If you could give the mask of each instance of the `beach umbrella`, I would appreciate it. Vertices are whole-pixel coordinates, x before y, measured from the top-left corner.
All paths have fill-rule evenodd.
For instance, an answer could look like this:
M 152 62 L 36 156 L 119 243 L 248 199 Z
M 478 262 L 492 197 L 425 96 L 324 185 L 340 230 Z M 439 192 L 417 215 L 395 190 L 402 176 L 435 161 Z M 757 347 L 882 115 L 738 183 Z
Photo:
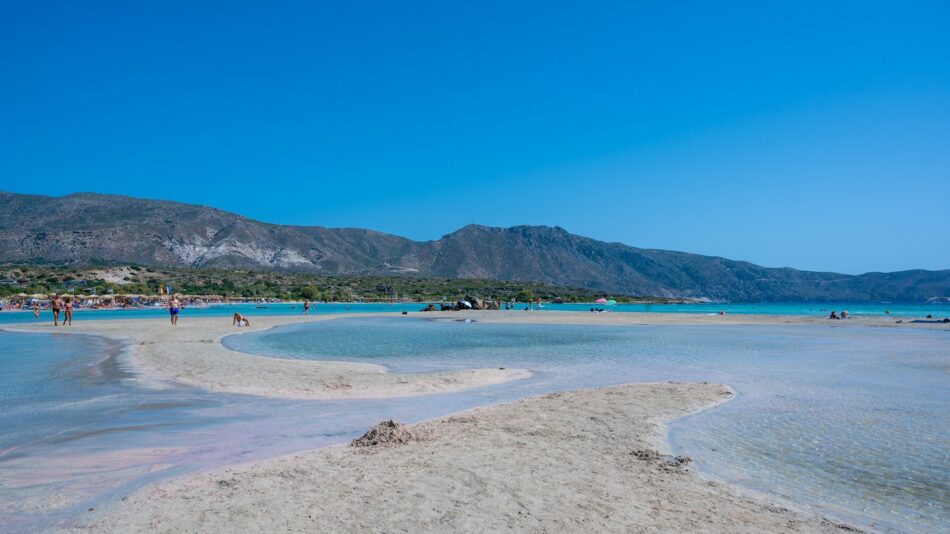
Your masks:
M 595 303 L 600 304 L 605 304 L 608 302 L 607 299 L 603 298 L 597 298 L 599 299 L 595 300 Z
M 617 301 L 613 299 L 609 299 L 611 300 L 607 300 L 605 304 L 609 306 L 612 306 L 617 304 Z

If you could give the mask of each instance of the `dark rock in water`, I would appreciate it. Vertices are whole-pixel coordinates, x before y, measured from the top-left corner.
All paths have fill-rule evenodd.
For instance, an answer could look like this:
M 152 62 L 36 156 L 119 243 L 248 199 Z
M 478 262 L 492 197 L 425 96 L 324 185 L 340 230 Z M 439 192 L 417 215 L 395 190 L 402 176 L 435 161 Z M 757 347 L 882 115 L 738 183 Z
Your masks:
M 478 310 L 482 310 L 486 309 L 485 304 L 483 300 L 477 297 L 467 295 L 463 300 L 467 302 L 471 305 L 472 309 Z
M 440 306 L 440 310 L 443 311 L 457 311 L 458 307 L 454 304 L 442 303 Z
M 438 310 L 434 304 L 428 304 L 426 307 L 419 311 L 426 312 L 438 311 Z

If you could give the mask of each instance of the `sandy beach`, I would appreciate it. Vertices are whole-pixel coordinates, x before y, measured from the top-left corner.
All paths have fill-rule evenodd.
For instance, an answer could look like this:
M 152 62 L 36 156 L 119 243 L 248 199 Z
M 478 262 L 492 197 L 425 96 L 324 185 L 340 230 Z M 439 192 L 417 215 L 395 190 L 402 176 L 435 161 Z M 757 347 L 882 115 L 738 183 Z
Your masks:
M 336 446 L 210 472 L 200 472 L 142 488 L 79 520 L 78 529 L 112 532 L 302 531 L 518 531 L 713 532 L 830 532 L 851 528 L 712 481 L 694 473 L 689 463 L 667 456 L 666 422 L 731 399 L 728 387 L 710 384 L 658 383 L 638 384 L 548 395 L 456 414 L 405 428 L 409 443 L 374 447 Z M 496 368 L 422 374 L 398 374 L 370 364 L 275 359 L 236 352 L 221 346 L 223 336 L 259 331 L 282 325 L 350 317 L 398 317 L 524 324 L 675 325 L 824 325 L 830 328 L 870 327 L 947 328 L 937 324 L 897 324 L 888 318 L 834 321 L 794 316 L 621 313 L 468 312 L 252 317 L 253 328 L 233 328 L 228 317 L 188 318 L 175 328 L 162 321 L 126 320 L 77 321 L 74 326 L 12 325 L 6 330 L 107 336 L 130 344 L 133 362 L 149 375 L 217 391 L 276 397 L 310 399 L 382 398 L 450 392 L 529 377 L 528 370 Z
M 377 398 L 451 392 L 473 387 L 495 384 L 530 376 L 530 372 L 519 369 L 477 369 L 425 374 L 403 374 L 389 373 L 381 366 L 360 363 L 303 361 L 262 357 L 232 351 L 219 344 L 223 336 L 264 330 L 280 325 L 345 317 L 324 315 L 320 316 L 273 316 L 255 317 L 251 328 L 236 328 L 230 325 L 230 317 L 196 318 L 181 321 L 175 328 L 163 321 L 124 320 L 78 321 L 71 327 L 54 327 L 50 325 L 13 325 L 5 329 L 13 331 L 99 335 L 123 341 L 131 344 L 133 361 L 145 372 L 153 376 L 214 391 L 274 397 L 306 399 L 357 398 Z
M 688 461 L 666 456 L 665 423 L 678 416 L 728 400 L 732 393 L 724 386 L 709 384 L 655 383 L 559 393 L 474 410 L 405 428 L 408 443 L 364 447 L 338 446 L 176 479 L 136 491 L 109 509 L 91 513 L 76 529 L 111 532 L 329 531 L 333 532 L 560 531 L 653 532 L 828 532 L 848 530 L 845 526 L 757 498 L 748 497 L 694 474 Z
M 10 331 L 87 334 L 109 337 L 131 343 L 133 361 L 146 372 L 158 377 L 214 391 L 285 398 L 313 399 L 378 398 L 451 392 L 525 378 L 531 374 L 523 369 L 478 369 L 426 374 L 391 374 L 381 366 L 359 363 L 302 361 L 262 357 L 231 351 L 220 344 L 223 336 L 259 331 L 283 325 L 350 317 L 419 317 L 441 320 L 472 320 L 484 322 L 523 324 L 581 324 L 622 326 L 695 324 L 700 325 L 747 325 L 792 324 L 824 325 L 830 327 L 870 327 L 948 329 L 950 325 L 939 323 L 896 323 L 892 318 L 874 317 L 834 321 L 808 316 L 742 315 L 721 315 L 666 313 L 509 312 L 486 311 L 411 313 L 405 316 L 393 313 L 252 317 L 253 327 L 240 329 L 231 326 L 229 317 L 184 318 L 176 328 L 164 321 L 122 320 L 76 321 L 72 327 L 54 327 L 48 324 L 13 324 L 3 328 Z

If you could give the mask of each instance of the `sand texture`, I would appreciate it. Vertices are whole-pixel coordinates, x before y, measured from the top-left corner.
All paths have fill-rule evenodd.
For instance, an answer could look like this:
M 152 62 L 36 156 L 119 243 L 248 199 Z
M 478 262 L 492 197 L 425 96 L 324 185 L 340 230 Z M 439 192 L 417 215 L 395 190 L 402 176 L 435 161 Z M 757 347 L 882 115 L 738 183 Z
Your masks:
M 353 317 L 421 317 L 438 320 L 470 320 L 498 323 L 527 324 L 587 324 L 631 326 L 654 325 L 764 325 L 787 324 L 822 325 L 830 327 L 885 327 L 939 329 L 950 330 L 950 325 L 929 323 L 896 323 L 894 319 L 882 317 L 834 320 L 805 316 L 682 314 L 678 313 L 622 313 L 491 311 L 400 313 L 292 316 L 250 316 L 254 327 L 241 329 L 231 326 L 231 317 L 182 317 L 178 327 L 172 327 L 165 320 L 83 320 L 79 313 L 72 327 L 54 327 L 49 324 L 13 324 L 5 326 L 5 330 L 53 333 L 80 333 L 106 336 L 129 341 L 133 347 L 133 360 L 142 370 L 159 377 L 215 391 L 275 397 L 309 399 L 380 398 L 451 392 L 473 387 L 496 384 L 528 377 L 530 372 L 523 369 L 477 369 L 425 374 L 394 374 L 377 365 L 358 363 L 287 360 L 244 354 L 227 349 L 219 343 L 223 336 L 262 330 L 285 324 Z
M 230 317 L 182 319 L 174 328 L 167 321 L 119 320 L 75 321 L 73 326 L 31 325 L 12 325 L 6 330 L 53 333 L 91 334 L 124 340 L 131 343 L 133 360 L 146 374 L 215 391 L 285 398 L 318 399 L 345 398 L 378 398 L 450 392 L 529 377 L 530 372 L 518 369 L 477 369 L 425 374 L 404 374 L 388 373 L 382 366 L 360 363 L 291 360 L 256 356 L 230 350 L 219 344 L 222 336 L 263 330 L 278 325 L 345 317 L 346 316 L 270 316 L 252 317 L 253 328 L 232 328 Z
M 105 510 L 92 512 L 77 527 L 81 531 L 134 532 L 478 532 L 503 531 L 554 532 L 824 532 L 848 530 L 845 526 L 737 493 L 693 473 L 687 460 L 665 456 L 665 421 L 730 398 L 731 392 L 721 385 L 660 383 L 633 385 L 555 394 L 474 410 L 408 427 L 385 425 L 374 445 L 339 446 L 177 479 L 140 489 Z

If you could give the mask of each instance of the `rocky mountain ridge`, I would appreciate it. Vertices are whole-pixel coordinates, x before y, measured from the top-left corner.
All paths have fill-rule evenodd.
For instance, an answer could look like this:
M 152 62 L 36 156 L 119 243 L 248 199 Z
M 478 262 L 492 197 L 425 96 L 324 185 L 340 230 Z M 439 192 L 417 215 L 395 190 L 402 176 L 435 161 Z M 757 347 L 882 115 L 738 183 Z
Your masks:
M 54 197 L 0 192 L 0 263 L 135 264 L 298 271 L 324 274 L 393 274 L 528 281 L 633 294 L 738 301 L 818 301 L 833 300 L 918 302 L 950 296 L 950 270 L 930 271 L 921 270 L 851 275 L 763 267 L 743 261 L 671 251 L 639 248 L 575 235 L 559 227 L 527 226 L 500 228 L 470 225 L 432 241 L 421 242 L 367 229 L 278 225 L 261 222 L 215 208 L 172 202 L 88 193 Z

